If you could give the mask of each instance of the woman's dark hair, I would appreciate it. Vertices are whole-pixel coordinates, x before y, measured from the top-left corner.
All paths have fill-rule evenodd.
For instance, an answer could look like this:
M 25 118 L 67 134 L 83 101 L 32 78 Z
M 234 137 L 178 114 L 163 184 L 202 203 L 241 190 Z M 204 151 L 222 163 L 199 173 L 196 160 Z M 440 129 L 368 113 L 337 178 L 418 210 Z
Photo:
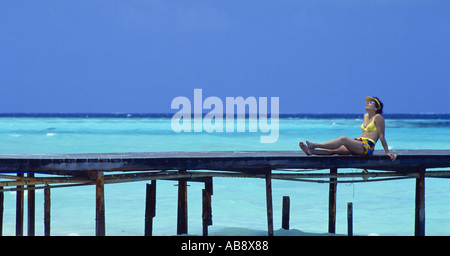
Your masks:
M 379 98 L 371 96 L 374 98 L 380 103 L 380 106 L 378 106 L 377 102 L 375 105 L 377 109 L 376 113 L 378 114 L 382 114 L 383 110 L 383 104 Z

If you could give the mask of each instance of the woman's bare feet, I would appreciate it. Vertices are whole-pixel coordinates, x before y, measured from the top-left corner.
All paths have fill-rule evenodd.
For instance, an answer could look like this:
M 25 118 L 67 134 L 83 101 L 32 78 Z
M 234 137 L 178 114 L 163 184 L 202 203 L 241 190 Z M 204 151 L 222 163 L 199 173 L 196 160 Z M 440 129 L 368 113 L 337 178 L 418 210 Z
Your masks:
M 311 155 L 311 153 L 308 147 L 305 143 L 302 142 L 304 141 L 300 141 L 299 145 L 301 149 L 306 153 L 304 154 Z
M 310 149 L 315 149 L 315 144 L 310 142 L 307 140 L 306 141 L 307 147 Z

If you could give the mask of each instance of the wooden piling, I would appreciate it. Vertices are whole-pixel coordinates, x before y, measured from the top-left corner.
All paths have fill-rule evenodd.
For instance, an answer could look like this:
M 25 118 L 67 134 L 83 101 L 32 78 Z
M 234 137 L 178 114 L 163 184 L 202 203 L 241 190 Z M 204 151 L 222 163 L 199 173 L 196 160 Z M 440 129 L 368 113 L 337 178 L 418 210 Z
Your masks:
M 145 219 L 145 236 L 152 236 L 153 220 L 153 219 L 156 215 L 156 180 L 152 180 L 150 184 L 146 184 L 146 198 Z
M 202 190 L 202 220 L 203 236 L 208 236 L 208 226 L 212 225 L 212 212 L 211 201 L 211 197 L 213 193 L 212 186 L 212 177 L 210 178 L 206 178 L 205 181 L 205 189 Z
M 50 236 L 50 214 L 51 204 L 50 189 L 49 185 L 46 185 L 44 189 L 44 235 L 46 236 Z
M 97 172 L 96 173 L 96 236 L 105 236 L 105 213 L 104 194 L 104 176 L 103 172 L 99 171 Z
M 3 222 L 4 206 L 4 197 L 3 186 L 0 186 L 0 236 L 3 236 Z
M 188 225 L 187 204 L 187 183 L 186 179 L 179 179 L 178 184 L 178 201 L 177 222 L 177 235 L 186 234 L 188 233 Z M 184 170 L 180 170 L 180 173 L 186 172 Z
M 204 179 L 205 185 L 205 189 L 210 192 L 211 197 L 213 194 L 213 178 L 211 177 L 209 177 Z
M 210 201 L 210 197 L 208 191 L 205 189 L 203 189 L 202 192 L 202 231 L 203 236 L 208 236 L 208 228 L 210 221 L 209 207 Z
M 336 200 L 337 182 L 336 184 L 337 178 L 330 178 L 329 193 L 329 219 L 328 232 L 331 233 L 335 233 L 336 213 Z M 337 168 L 331 168 L 330 170 L 330 174 L 337 174 Z
M 353 236 L 353 207 L 352 202 L 349 202 L 347 205 L 347 220 L 348 232 L 348 236 Z
M 207 207 L 208 219 L 207 217 L 208 224 L 209 226 L 213 225 L 212 216 L 212 204 L 213 186 L 213 178 L 211 177 L 205 179 L 205 189 L 207 192 Z
M 289 230 L 290 212 L 290 200 L 289 196 L 283 196 L 282 211 L 282 228 L 286 230 Z
M 266 176 L 266 192 L 267 212 L 268 232 L 268 236 L 273 236 L 273 208 L 272 197 L 272 193 L 271 180 L 272 182 L 271 175 L 271 170 L 268 170 Z
M 27 185 L 28 191 L 28 216 L 27 221 L 28 219 L 27 234 L 29 236 L 35 236 L 35 189 L 34 191 L 35 186 L 33 185 Z M 34 178 L 34 173 L 29 173 L 28 172 L 27 177 Z
M 419 178 L 416 178 L 416 185 L 415 206 L 415 236 L 425 236 L 425 169 L 421 167 L 418 168 Z
M 24 194 L 23 187 L 25 186 L 19 185 L 21 186 L 17 186 L 16 197 L 16 236 L 23 236 L 23 228 L 24 204 Z M 19 173 L 16 175 L 20 178 L 24 177 L 24 173 Z

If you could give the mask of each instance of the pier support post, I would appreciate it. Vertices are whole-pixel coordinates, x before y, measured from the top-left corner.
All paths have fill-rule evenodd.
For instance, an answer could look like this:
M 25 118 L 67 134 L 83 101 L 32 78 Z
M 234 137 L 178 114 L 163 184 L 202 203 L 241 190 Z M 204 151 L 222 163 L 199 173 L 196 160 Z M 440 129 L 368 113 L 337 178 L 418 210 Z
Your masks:
M 347 205 L 347 216 L 348 232 L 348 236 L 353 236 L 353 207 L 352 202 L 349 202 Z
M 3 186 L 0 186 L 0 236 L 3 236 L 3 222 L 4 206 L 4 197 Z
M 336 184 L 337 178 L 330 178 L 329 193 L 329 219 L 328 232 L 331 233 L 335 233 L 336 213 L 336 200 L 337 182 Z M 337 174 L 337 168 L 331 168 L 330 170 L 330 174 Z
M 178 182 L 178 203 L 177 224 L 177 235 L 186 234 L 188 233 L 188 225 L 187 204 L 187 180 L 185 179 L 180 179 Z M 180 170 L 180 174 L 181 173 L 185 172 L 185 170 Z
M 202 220 L 203 236 L 208 236 L 208 226 L 211 225 L 212 221 L 211 220 L 210 208 L 211 202 L 211 197 L 209 191 L 208 191 L 205 189 L 203 189 L 202 192 Z
M 153 220 L 153 219 L 156 215 L 156 180 L 152 180 L 150 184 L 146 184 L 146 198 L 145 219 L 145 236 L 152 236 Z
M 96 174 L 96 236 L 105 236 L 105 219 L 104 188 L 104 176 L 103 172 L 99 171 Z
M 46 185 L 44 189 L 44 235 L 46 236 L 50 236 L 50 212 L 51 204 L 50 189 L 49 185 Z
M 21 186 L 17 186 L 16 197 L 16 236 L 23 236 L 23 228 L 24 204 L 24 191 L 22 190 L 24 186 L 20 185 Z M 18 180 L 20 180 L 25 175 L 22 173 L 18 173 L 17 176 L 19 177 Z
M 28 222 L 27 235 L 30 236 L 35 236 L 35 189 L 34 191 L 35 186 L 33 185 L 27 185 L 27 188 L 31 188 L 28 191 L 28 219 L 27 217 Z M 27 176 L 32 178 L 34 177 L 34 173 L 28 173 Z
M 283 196 L 282 211 L 282 228 L 286 230 L 289 230 L 290 212 L 290 200 L 289 196 Z
M 416 185 L 415 206 L 415 236 L 425 236 L 425 169 L 421 167 L 418 168 L 419 178 L 416 178 Z
M 272 178 L 271 170 L 268 170 L 266 176 L 266 193 L 267 211 L 268 231 L 268 236 L 273 236 L 273 210 L 272 195 L 272 191 L 271 180 L 272 182 L 271 176 Z
M 212 214 L 211 201 L 211 197 L 213 193 L 212 186 L 212 177 L 205 179 L 205 189 L 202 190 L 202 220 L 203 232 L 203 236 L 208 236 L 208 226 L 212 225 Z

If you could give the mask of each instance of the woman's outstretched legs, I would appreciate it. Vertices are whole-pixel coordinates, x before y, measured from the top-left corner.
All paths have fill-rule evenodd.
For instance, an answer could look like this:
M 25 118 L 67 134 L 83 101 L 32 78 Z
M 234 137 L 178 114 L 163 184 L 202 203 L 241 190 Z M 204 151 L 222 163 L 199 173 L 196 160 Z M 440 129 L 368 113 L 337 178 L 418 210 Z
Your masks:
M 301 141 L 299 145 L 302 150 L 308 155 L 313 155 L 311 154 L 318 155 L 332 155 L 336 154 L 343 155 L 347 155 L 351 154 L 345 146 L 342 146 L 336 149 L 309 149 L 307 145 Z
M 355 154 L 360 155 L 364 154 L 364 148 L 360 142 L 347 137 L 340 137 L 340 138 L 330 141 L 322 143 L 313 143 L 306 140 L 306 144 L 301 141 L 299 145 L 302 150 L 308 155 L 314 154 L 319 155 L 329 155 L 338 154 L 342 155 Z M 316 150 L 316 148 L 320 148 L 320 150 Z

